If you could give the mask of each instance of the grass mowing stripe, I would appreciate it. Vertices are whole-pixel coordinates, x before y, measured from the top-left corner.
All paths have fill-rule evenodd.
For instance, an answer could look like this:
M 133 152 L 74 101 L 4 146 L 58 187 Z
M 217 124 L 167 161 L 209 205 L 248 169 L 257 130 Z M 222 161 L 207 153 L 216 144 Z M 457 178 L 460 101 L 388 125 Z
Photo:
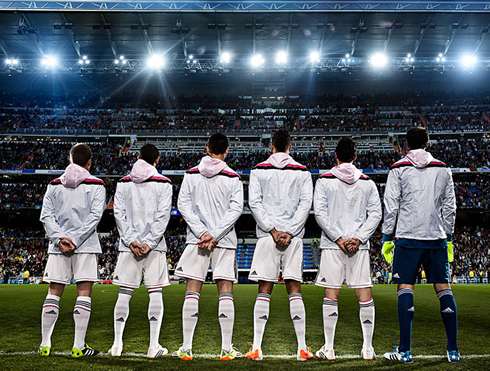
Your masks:
M 37 355 L 37 352 L 32 351 L 28 352 L 8 352 L 0 351 L 0 356 L 8 356 L 31 355 Z M 490 358 L 490 354 L 475 354 L 471 355 L 462 355 L 462 359 L 467 359 Z M 264 355 L 264 358 L 283 359 L 289 359 L 296 358 L 296 355 Z M 446 358 L 446 355 L 421 355 L 413 357 L 416 359 L 431 359 Z M 219 357 L 219 354 L 194 354 L 194 358 L 214 359 Z M 145 353 L 130 353 L 123 353 L 122 359 L 125 357 L 130 357 L 147 358 Z M 360 355 L 336 355 L 336 359 L 360 359 Z M 69 352 L 53 352 L 50 354 L 60 356 L 69 356 L 72 354 Z M 101 353 L 96 357 L 111 357 L 106 353 Z M 169 354 L 169 355 L 157 358 L 173 357 L 173 356 Z M 377 358 L 381 358 L 383 357 L 378 355 Z M 119 358 L 118 356 L 113 358 Z

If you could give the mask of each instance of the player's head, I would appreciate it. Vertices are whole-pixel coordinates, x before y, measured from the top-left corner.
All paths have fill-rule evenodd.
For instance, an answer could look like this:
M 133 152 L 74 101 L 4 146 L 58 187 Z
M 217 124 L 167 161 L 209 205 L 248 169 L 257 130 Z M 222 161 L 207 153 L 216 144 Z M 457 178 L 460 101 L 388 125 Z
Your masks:
M 70 162 L 74 164 L 78 165 L 87 169 L 90 169 L 91 163 L 92 152 L 89 146 L 83 143 L 79 143 L 71 148 L 70 153 Z
M 154 165 L 158 163 L 159 157 L 159 152 L 156 146 L 152 144 L 145 144 L 140 150 L 140 152 L 138 158 L 139 159 L 146 161 L 149 165 Z
M 272 138 L 272 148 L 274 152 L 289 152 L 291 149 L 291 139 L 290 135 L 288 131 L 283 129 L 281 129 L 274 133 L 274 134 Z
M 349 163 L 353 162 L 356 158 L 356 144 L 351 138 L 345 137 L 340 139 L 337 145 L 335 152 L 336 159 L 340 162 Z
M 428 132 L 425 128 L 421 127 L 412 128 L 407 132 L 406 139 L 409 150 L 422 149 L 426 149 L 429 145 L 429 136 Z
M 225 135 L 221 133 L 215 133 L 209 138 L 208 145 L 206 149 L 209 154 L 218 155 L 216 156 L 225 155 L 228 153 L 229 141 L 226 135 Z

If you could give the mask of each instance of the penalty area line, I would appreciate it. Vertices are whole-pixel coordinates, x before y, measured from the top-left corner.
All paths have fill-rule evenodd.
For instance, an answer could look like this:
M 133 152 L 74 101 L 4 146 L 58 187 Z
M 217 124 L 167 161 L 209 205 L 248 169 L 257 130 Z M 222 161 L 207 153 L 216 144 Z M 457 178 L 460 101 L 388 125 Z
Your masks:
M 0 356 L 38 355 L 38 353 L 34 351 L 28 351 L 12 352 L 0 351 Z M 296 358 L 296 355 L 264 355 L 264 358 L 271 359 L 291 359 Z M 462 359 L 469 359 L 490 358 L 490 354 L 475 354 L 471 355 L 462 355 Z M 446 355 L 419 355 L 413 357 L 416 359 L 433 359 L 446 358 Z M 194 354 L 194 357 L 198 358 L 209 359 L 219 358 L 219 354 Z M 122 357 L 127 357 L 146 358 L 146 353 L 139 353 L 125 352 Z M 358 355 L 337 355 L 336 358 L 339 359 L 359 359 L 362 358 Z M 69 352 L 53 352 L 50 354 L 58 356 L 69 356 L 72 354 Z M 109 357 L 108 353 L 101 353 L 96 357 L 100 356 L 104 357 Z M 158 358 L 172 357 L 172 356 L 169 352 L 169 355 Z M 377 358 L 382 360 L 382 356 L 378 356 Z

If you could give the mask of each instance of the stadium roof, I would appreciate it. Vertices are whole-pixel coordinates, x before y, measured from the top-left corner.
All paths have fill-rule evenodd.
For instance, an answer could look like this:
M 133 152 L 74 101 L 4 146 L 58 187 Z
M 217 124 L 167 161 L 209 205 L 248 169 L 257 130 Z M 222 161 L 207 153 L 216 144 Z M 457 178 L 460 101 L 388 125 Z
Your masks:
M 442 6 L 443 12 L 437 11 L 357 11 L 282 11 L 275 10 L 222 12 L 215 11 L 185 12 L 166 11 L 116 12 L 105 9 L 97 12 L 68 9 L 53 11 L 0 11 L 0 59 L 15 58 L 21 60 L 38 60 L 44 55 L 54 55 L 61 59 L 78 59 L 85 55 L 93 61 L 102 60 L 113 60 L 121 55 L 128 59 L 145 58 L 152 53 L 161 53 L 171 60 L 185 59 L 192 55 L 201 60 L 219 59 L 221 54 L 226 51 L 231 53 L 235 59 L 246 58 L 256 52 L 269 57 L 280 50 L 287 51 L 291 60 L 308 58 L 310 51 L 319 51 L 323 58 L 340 58 L 348 53 L 355 58 L 366 58 L 375 52 L 383 52 L 392 57 L 403 57 L 410 53 L 417 58 L 435 58 L 439 53 L 451 58 L 458 58 L 465 53 L 476 53 L 481 59 L 490 58 L 490 40 L 487 36 L 490 25 L 489 11 L 479 2 L 472 2 L 480 6 L 480 11 L 465 11 L 465 7 L 449 12 Z

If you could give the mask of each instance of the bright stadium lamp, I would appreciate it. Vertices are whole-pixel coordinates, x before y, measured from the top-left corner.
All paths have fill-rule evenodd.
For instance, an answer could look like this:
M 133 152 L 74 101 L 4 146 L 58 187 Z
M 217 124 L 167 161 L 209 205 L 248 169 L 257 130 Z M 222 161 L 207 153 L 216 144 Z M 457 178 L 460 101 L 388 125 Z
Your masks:
M 265 62 L 261 54 L 255 54 L 257 55 L 253 55 L 251 59 L 251 63 L 252 67 L 256 68 L 262 66 Z
M 316 51 L 314 51 L 310 53 L 309 58 L 310 62 L 313 63 L 319 63 L 320 61 L 320 56 L 318 52 Z
M 230 62 L 231 60 L 231 54 L 228 52 L 223 52 L 221 55 L 220 59 L 220 63 L 224 63 L 226 64 Z
M 278 51 L 276 55 L 276 63 L 282 65 L 283 65 L 287 64 L 288 60 L 288 56 L 286 52 L 284 51 Z
M 370 60 L 370 64 L 375 68 L 382 68 L 386 66 L 388 62 L 388 58 L 384 54 L 380 53 L 377 53 L 373 55 Z
M 153 69 L 162 69 L 165 63 L 163 56 L 159 55 L 153 55 L 148 58 L 147 63 L 148 68 Z
M 58 66 L 58 61 L 56 57 L 48 55 L 49 56 L 44 56 L 41 62 L 41 64 L 47 68 L 53 68 L 57 66 Z
M 469 69 L 473 68 L 476 64 L 478 60 L 476 56 L 477 55 L 470 54 L 467 54 L 463 55 L 460 61 L 463 68 L 468 69 Z

